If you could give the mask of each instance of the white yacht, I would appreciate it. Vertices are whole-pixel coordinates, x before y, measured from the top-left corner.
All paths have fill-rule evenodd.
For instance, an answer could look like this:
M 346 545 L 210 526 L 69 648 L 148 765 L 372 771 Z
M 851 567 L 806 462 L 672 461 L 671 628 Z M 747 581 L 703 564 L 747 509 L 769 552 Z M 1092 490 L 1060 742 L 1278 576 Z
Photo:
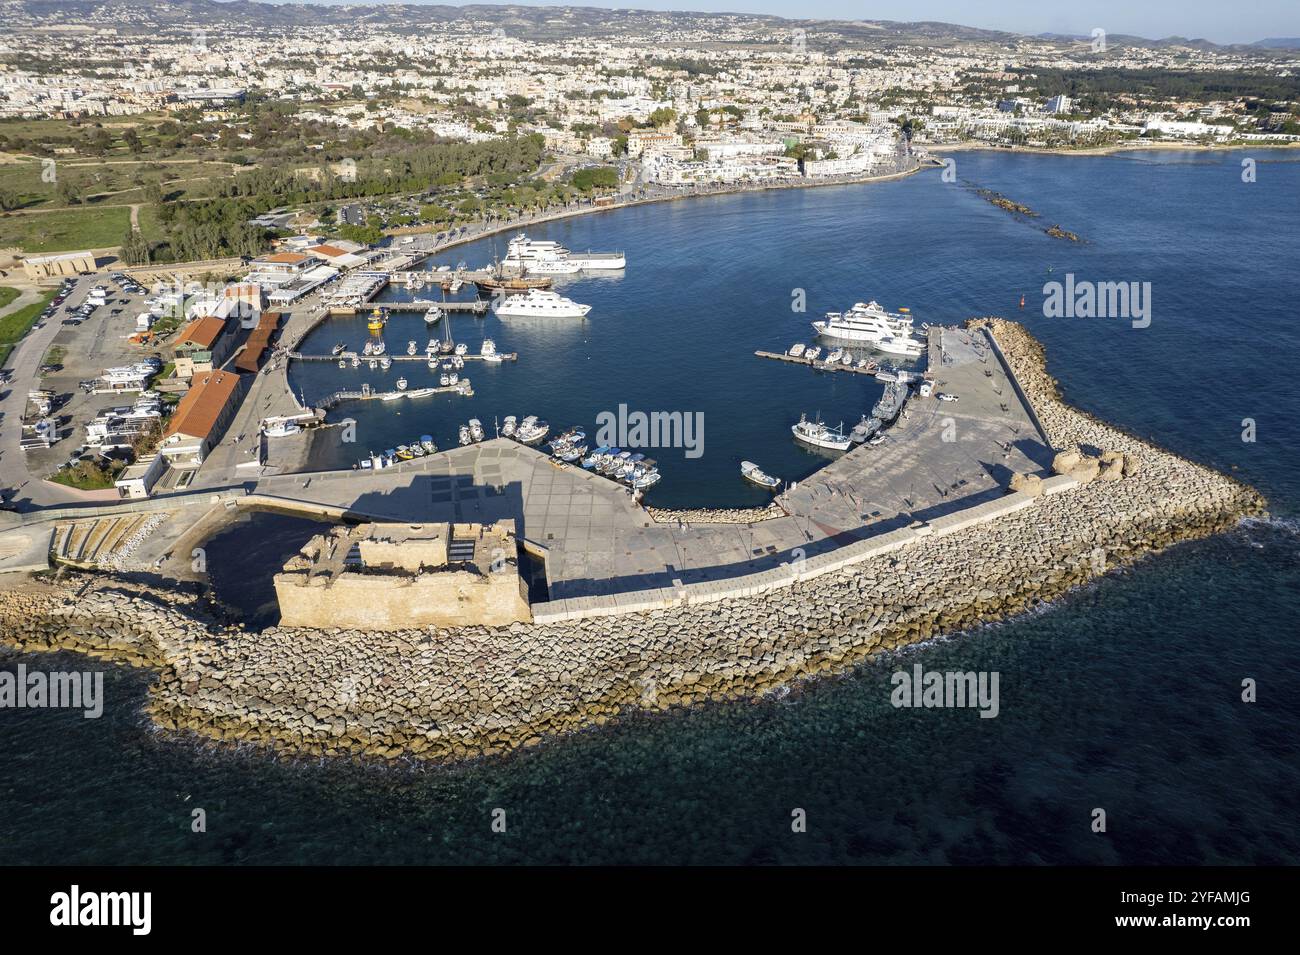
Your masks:
M 924 345 L 912 336 L 912 320 L 910 316 L 885 311 L 876 301 L 857 303 L 848 311 L 827 313 L 824 321 L 813 322 L 812 326 L 818 335 L 842 341 L 861 342 L 868 344 L 880 351 L 910 357 L 918 357 L 922 354 Z
M 543 275 L 572 275 L 582 271 L 582 266 L 576 262 L 565 260 L 543 260 L 524 265 L 528 274 Z
M 480 355 L 481 359 L 487 362 L 499 362 L 503 361 L 503 357 L 496 349 L 495 342 L 491 339 L 484 339 L 481 348 Z
M 470 419 L 468 423 L 472 440 L 478 442 L 484 439 L 485 432 L 479 419 Z
M 442 309 L 435 304 L 430 306 L 427 310 L 424 316 L 424 321 L 427 326 L 431 326 L 435 324 L 443 317 Z
M 796 439 L 813 446 L 834 450 L 847 450 L 851 443 L 850 438 L 844 435 L 841 429 L 832 429 L 819 421 L 808 421 L 805 415 L 801 415 L 800 421 L 792 426 L 791 430 Z
M 564 263 L 577 266 L 576 270 L 623 270 L 626 266 L 626 259 L 623 253 L 590 252 L 574 254 L 557 242 L 545 240 L 531 240 L 525 234 L 521 233 L 509 240 L 505 264 L 537 271 L 536 266 L 543 263 Z M 553 272 L 549 274 L 571 274 L 566 272 Z
M 413 340 L 409 340 L 407 347 L 407 353 L 409 356 L 413 356 L 417 354 L 417 343 Z
M 795 357 L 802 357 L 806 347 L 804 343 L 797 343 L 792 345 L 788 351 L 788 355 Z
M 499 317 L 534 317 L 579 318 L 584 317 L 591 309 L 590 305 L 576 303 L 553 292 L 530 289 L 527 293 L 509 296 L 494 306 L 494 312 Z
M 504 418 L 501 428 L 501 436 L 509 438 L 514 437 L 517 429 L 517 418 L 513 415 L 509 415 Z

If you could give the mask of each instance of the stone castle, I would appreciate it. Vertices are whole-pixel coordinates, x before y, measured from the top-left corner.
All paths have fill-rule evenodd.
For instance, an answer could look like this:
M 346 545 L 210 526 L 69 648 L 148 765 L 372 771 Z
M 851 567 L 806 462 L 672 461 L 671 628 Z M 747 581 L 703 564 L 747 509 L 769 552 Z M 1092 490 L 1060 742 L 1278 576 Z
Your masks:
M 505 520 L 492 524 L 408 524 L 374 523 L 338 528 L 312 538 L 274 579 L 282 627 L 353 627 L 382 630 L 479 625 L 497 626 L 531 619 L 526 587 L 519 573 L 514 521 Z

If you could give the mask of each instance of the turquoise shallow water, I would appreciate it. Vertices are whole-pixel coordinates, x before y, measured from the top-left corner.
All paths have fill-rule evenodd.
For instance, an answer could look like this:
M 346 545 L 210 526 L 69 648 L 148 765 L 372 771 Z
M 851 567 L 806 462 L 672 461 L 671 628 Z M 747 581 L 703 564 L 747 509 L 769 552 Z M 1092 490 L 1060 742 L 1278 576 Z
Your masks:
M 794 468 L 772 422 L 809 401 L 849 414 L 861 397 L 837 382 L 749 357 L 751 350 L 794 341 L 789 288 L 806 287 L 813 311 L 872 296 L 942 322 L 991 312 L 1025 317 L 1072 402 L 1178 451 L 1236 472 L 1268 494 L 1277 518 L 1173 550 L 1095 583 L 1035 615 L 927 646 L 777 699 L 637 717 L 504 759 L 422 770 L 280 761 L 163 738 L 151 731 L 138 710 L 148 676 L 108 667 L 109 708 L 99 721 L 59 711 L 0 711 L 0 862 L 464 862 L 1257 863 L 1298 862 L 1296 725 L 1300 712 L 1300 539 L 1294 519 L 1300 494 L 1294 467 L 1300 394 L 1291 377 L 1300 164 L 1264 161 L 1255 184 L 1239 182 L 1240 156 L 1172 153 L 1153 158 L 959 155 L 957 185 L 928 174 L 885 185 L 716 198 L 579 219 L 544 232 L 575 248 L 627 248 L 629 276 L 583 292 L 611 323 L 653 288 L 669 330 L 639 315 L 616 336 L 590 332 L 604 370 L 621 339 L 623 378 L 580 372 L 586 353 L 558 343 L 546 359 L 550 378 L 523 382 L 524 361 L 473 400 L 523 404 L 556 421 L 586 421 L 612 397 L 700 404 L 743 434 L 712 436 L 704 458 L 677 462 L 663 492 L 735 504 L 748 494 L 725 455 L 761 446 L 765 462 Z M 1153 282 L 1153 325 L 1035 317 L 1043 282 L 1067 270 L 1089 279 Z M 889 674 L 920 660 L 927 669 L 997 670 L 1001 675 L 1000 717 L 981 721 L 972 710 L 894 710 Z M 1019 221 L 978 198 L 972 186 L 992 188 L 1043 213 L 1041 223 Z M 1087 239 L 1077 246 L 1048 238 L 1039 230 L 1055 221 Z M 206 808 L 209 832 L 189 832 L 190 809 Z M 1240 703 L 1241 679 L 1258 680 L 1259 703 Z M 1107 809 L 1109 833 L 1089 832 L 1094 807 Z M 808 833 L 790 833 L 791 809 L 807 810 Z M 62 656 L 24 661 L 50 668 L 86 665 Z M 1241 442 L 1241 418 L 1255 418 L 1260 440 Z M 550 332 L 531 343 L 502 342 L 540 357 Z M 507 833 L 490 832 L 490 812 L 506 809 Z M 246 554 L 250 573 L 275 556 Z M 668 306 L 689 299 L 692 318 Z

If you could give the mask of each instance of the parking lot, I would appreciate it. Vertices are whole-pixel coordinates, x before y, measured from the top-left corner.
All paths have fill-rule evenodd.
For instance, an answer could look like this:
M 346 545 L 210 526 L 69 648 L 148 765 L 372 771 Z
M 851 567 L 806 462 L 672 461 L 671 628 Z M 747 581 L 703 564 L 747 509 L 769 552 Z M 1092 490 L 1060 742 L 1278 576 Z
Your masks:
M 84 449 L 85 425 L 105 409 L 133 403 L 136 394 L 90 394 L 80 386 L 97 378 L 107 368 L 136 363 L 155 353 L 153 349 L 133 344 L 128 340 L 136 331 L 136 316 L 147 309 L 144 303 L 150 292 L 126 280 L 121 284 L 103 273 L 78 278 L 43 323 L 60 326 L 42 359 L 40 378 L 27 390 L 40 389 L 55 393 L 53 412 L 61 438 L 51 448 L 26 451 L 27 464 L 33 479 L 46 478 L 81 451 L 92 456 L 97 449 Z M 94 288 L 105 289 L 104 302 L 93 309 L 86 307 Z

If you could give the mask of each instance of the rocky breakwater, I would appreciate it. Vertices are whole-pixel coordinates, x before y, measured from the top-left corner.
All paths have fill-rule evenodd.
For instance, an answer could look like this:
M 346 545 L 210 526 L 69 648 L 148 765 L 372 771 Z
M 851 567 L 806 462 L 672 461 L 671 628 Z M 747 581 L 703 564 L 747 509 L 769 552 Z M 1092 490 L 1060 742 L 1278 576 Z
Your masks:
M 224 630 L 211 620 L 192 595 L 150 589 L 100 576 L 80 585 L 52 584 L 30 581 L 18 588 L 0 590 L 0 637 L 6 646 L 24 652 L 48 652 L 66 650 L 130 665 L 166 668 L 188 648 Z
M 647 514 L 657 523 L 689 524 L 693 523 L 730 524 L 748 524 L 772 519 L 784 516 L 786 512 L 776 503 L 771 503 L 765 507 L 704 509 L 674 509 L 646 507 Z
M 1058 596 L 1094 576 L 1175 542 L 1217 531 L 1264 506 L 1259 494 L 1230 478 L 1180 459 L 1061 403 L 1036 342 L 1015 324 L 980 320 L 995 334 L 1054 445 L 1066 453 L 1056 463 L 1073 480 L 1049 480 L 1050 494 L 1038 474 L 1019 478 L 1029 506 L 941 534 L 920 535 L 900 548 L 804 581 L 776 586 L 752 596 L 560 623 L 384 632 L 275 628 L 258 633 L 213 630 L 177 606 L 164 610 L 167 639 L 155 642 L 163 669 L 147 707 L 160 726 L 300 753 L 448 760 L 535 746 L 546 737 L 604 723 L 632 709 L 666 709 L 709 700 L 754 698 L 804 678 L 845 670 L 865 657 L 1016 613 Z M 159 607 L 116 606 L 125 617 Z

